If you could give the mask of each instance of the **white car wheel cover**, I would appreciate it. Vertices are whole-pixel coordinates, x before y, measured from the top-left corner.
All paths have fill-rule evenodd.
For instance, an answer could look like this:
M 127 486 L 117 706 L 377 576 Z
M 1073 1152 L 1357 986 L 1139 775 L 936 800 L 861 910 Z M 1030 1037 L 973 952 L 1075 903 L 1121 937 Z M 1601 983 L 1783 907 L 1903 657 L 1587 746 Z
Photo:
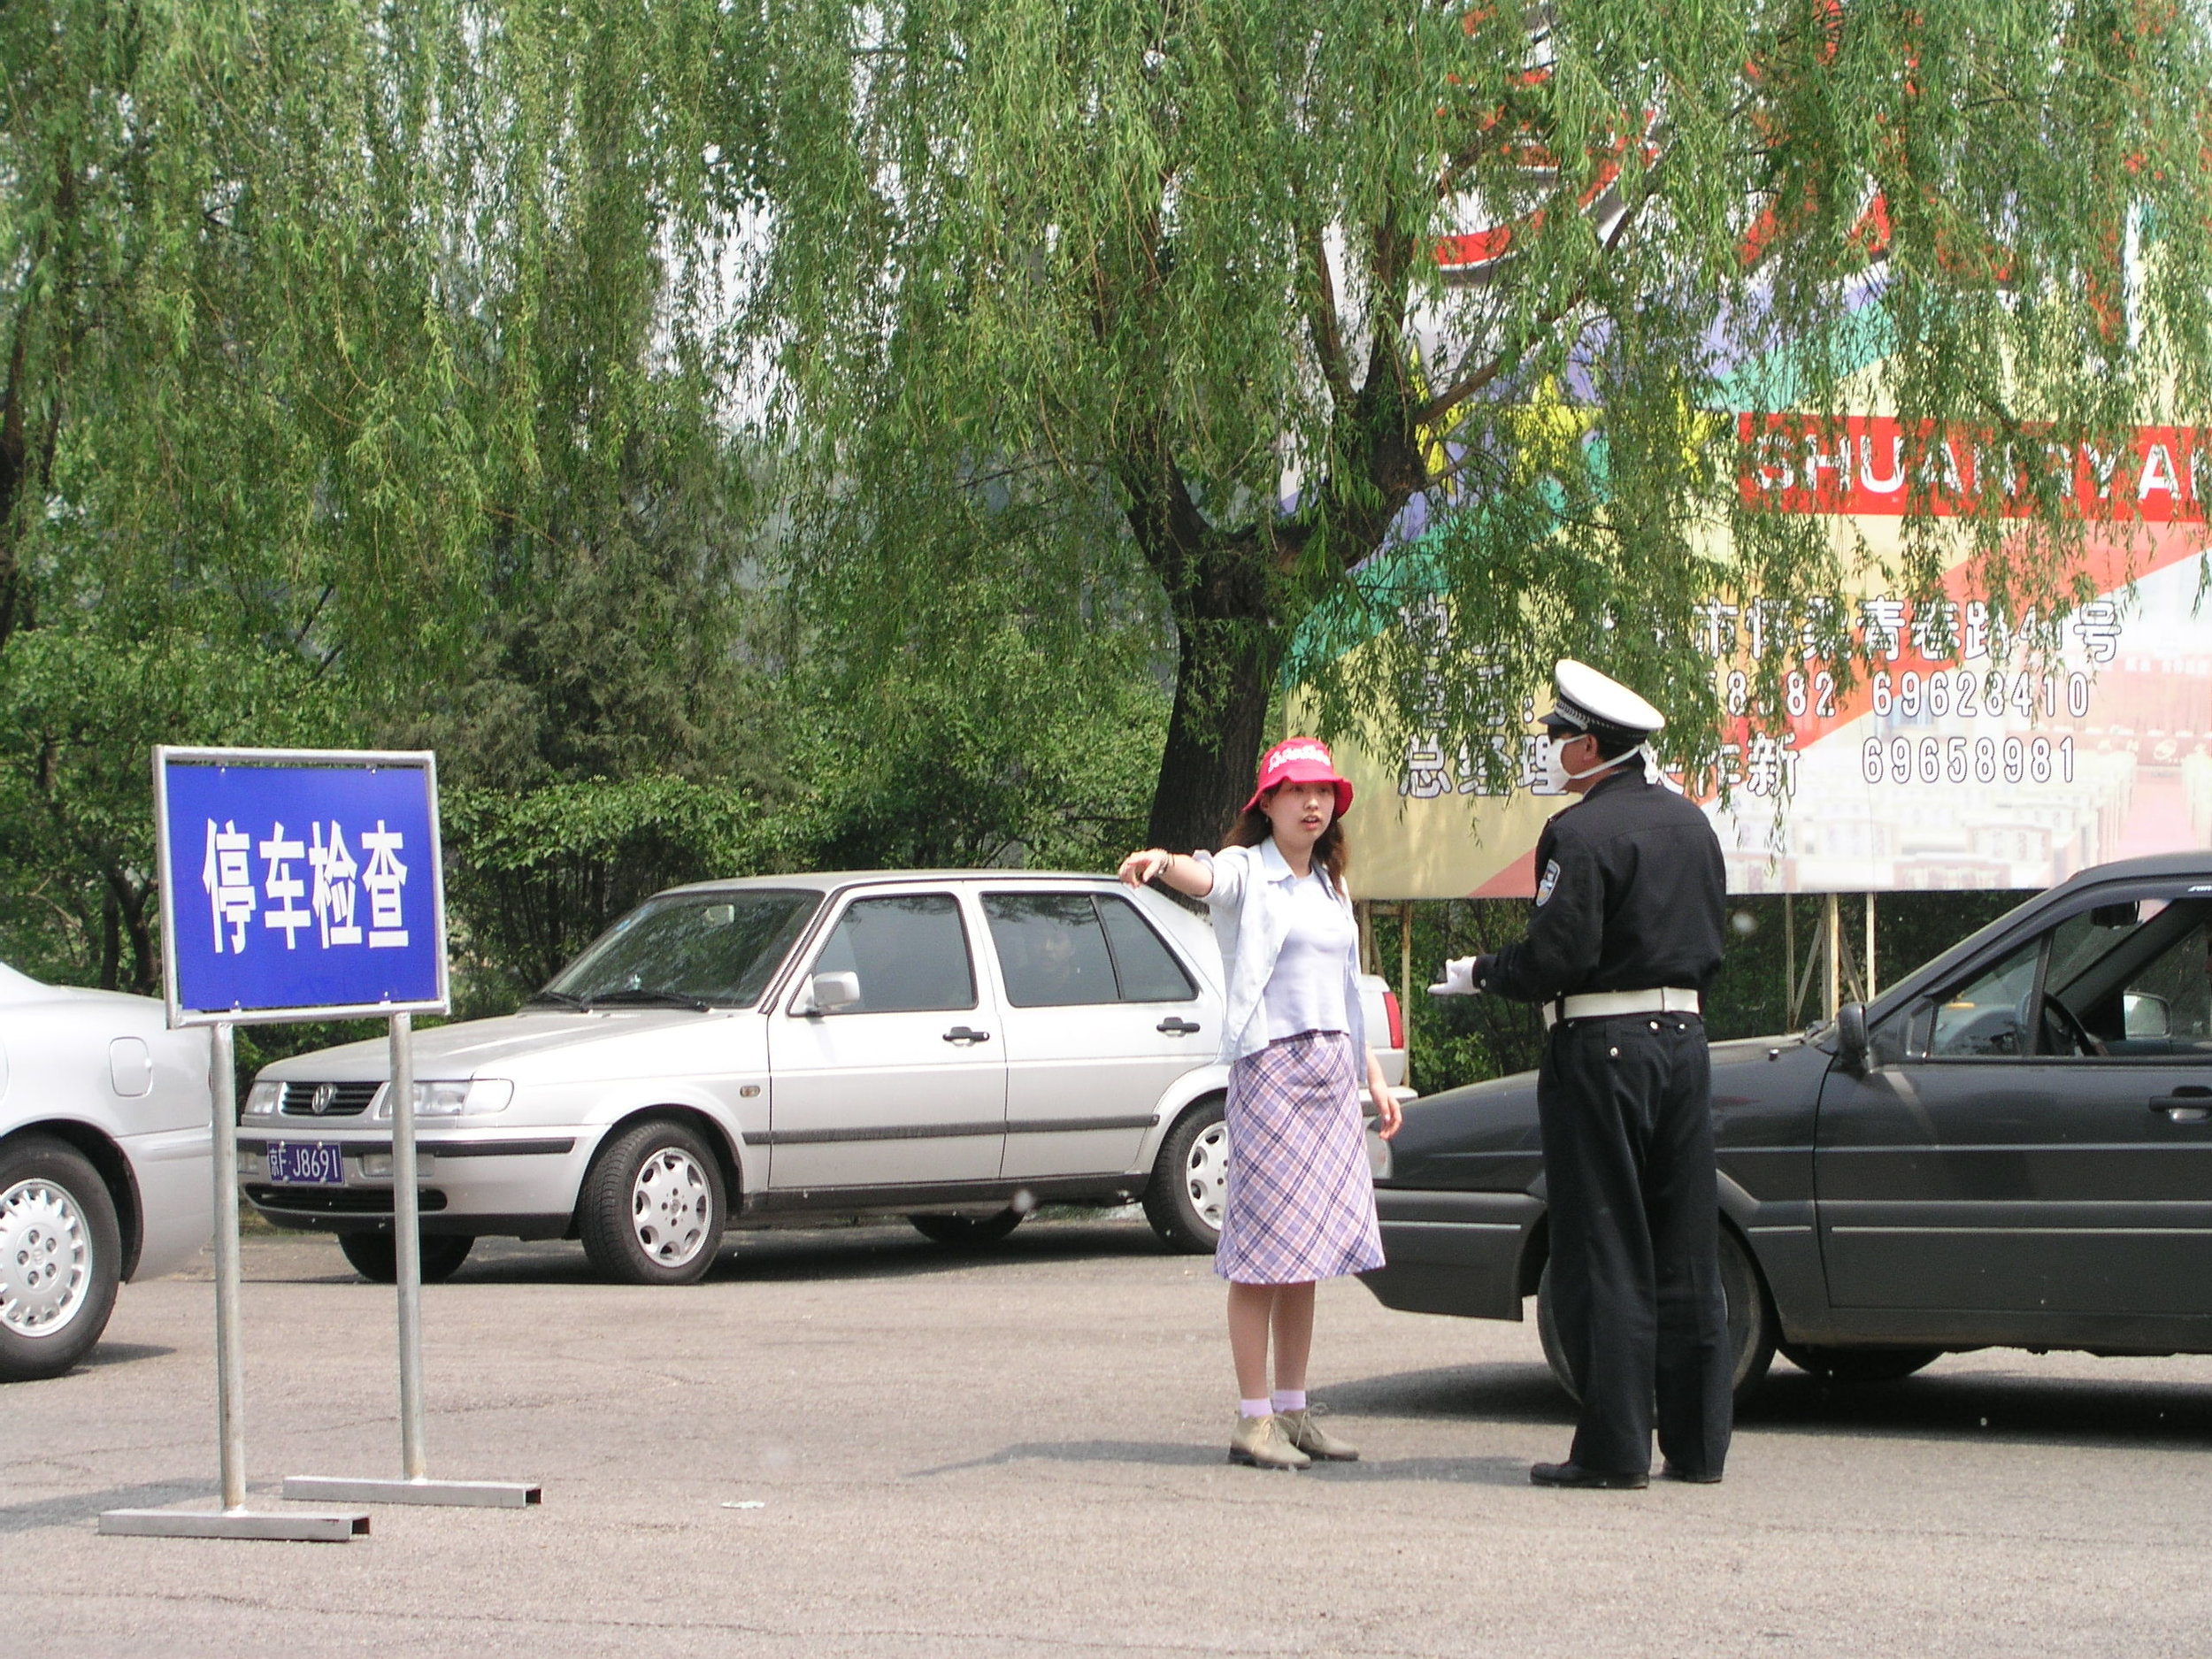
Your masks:
M 1228 1150 L 1225 1124 L 1217 1122 L 1209 1125 L 1192 1142 L 1186 1169 L 1186 1184 L 1192 1208 L 1205 1223 L 1217 1232 L 1222 1225 L 1225 1198 L 1227 1156 Z
M 35 1179 L 20 1181 L 0 1194 L 0 1326 L 19 1336 L 44 1337 L 68 1325 L 82 1306 L 92 1281 L 92 1244 L 84 1215 L 71 1192 L 51 1182 Z
M 678 1146 L 654 1148 L 641 1165 L 633 1185 L 633 1224 L 639 1248 L 656 1265 L 674 1268 L 689 1263 L 708 1242 L 707 1229 L 712 1206 L 711 1191 L 705 1171 L 689 1152 Z

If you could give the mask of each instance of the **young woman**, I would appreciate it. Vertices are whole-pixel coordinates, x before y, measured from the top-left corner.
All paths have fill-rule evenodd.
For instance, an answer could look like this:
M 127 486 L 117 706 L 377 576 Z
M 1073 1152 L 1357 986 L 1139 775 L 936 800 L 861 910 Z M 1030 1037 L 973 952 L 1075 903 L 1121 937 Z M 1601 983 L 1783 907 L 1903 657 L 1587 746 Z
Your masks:
M 1216 854 L 1138 850 L 1121 863 L 1119 879 L 1134 887 L 1156 879 L 1209 904 L 1228 978 L 1222 1057 L 1231 1064 L 1225 1118 L 1229 1148 L 1226 1202 L 1214 1268 L 1228 1283 L 1228 1325 L 1240 1402 L 1230 1460 L 1268 1469 L 1302 1469 L 1313 1459 L 1355 1460 L 1357 1449 L 1324 1431 L 1309 1413 L 1305 1388 L 1317 1280 L 1384 1264 L 1356 1087 L 1361 1066 L 1386 1138 L 1399 1128 L 1400 1110 L 1366 1042 L 1357 986 L 1357 929 L 1343 879 L 1348 851 L 1340 819 L 1354 793 L 1318 741 L 1301 736 L 1271 749 L 1229 845 Z M 1274 1350 L 1273 1390 L 1267 1386 L 1271 1333 Z

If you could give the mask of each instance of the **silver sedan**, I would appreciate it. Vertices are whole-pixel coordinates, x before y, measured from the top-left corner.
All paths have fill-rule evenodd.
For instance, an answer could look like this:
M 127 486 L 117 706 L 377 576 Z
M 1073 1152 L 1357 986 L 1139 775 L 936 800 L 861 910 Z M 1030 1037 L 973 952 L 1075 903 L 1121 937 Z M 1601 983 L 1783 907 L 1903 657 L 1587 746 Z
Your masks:
M 64 1373 L 91 1348 L 105 1327 L 120 1281 L 172 1272 L 199 1252 L 211 1233 L 210 1048 L 204 1030 L 170 1031 L 160 1002 L 127 995 L 49 986 L 0 965 L 0 1382 L 46 1378 Z
M 684 1283 L 705 1272 L 724 1228 L 902 1214 L 932 1240 L 975 1246 L 1005 1236 L 1040 1202 L 1142 1203 L 1154 1227 L 1175 1248 L 1210 1251 L 1218 1227 L 1223 1178 L 1220 956 L 1204 921 L 1153 892 L 1131 893 L 1104 876 L 973 871 L 806 875 L 707 883 L 662 893 L 626 915 L 516 1015 L 427 1029 L 414 1039 L 425 1276 L 453 1272 L 477 1236 L 579 1237 L 603 1273 L 630 1283 Z M 240 1145 L 247 1198 L 279 1225 L 335 1231 L 355 1267 L 374 1279 L 392 1277 L 390 1132 L 385 1044 L 373 1041 L 295 1057 L 265 1069 L 249 1094 Z M 1394 1086 L 1404 1071 L 1395 1010 L 1369 978 L 1366 1018 Z

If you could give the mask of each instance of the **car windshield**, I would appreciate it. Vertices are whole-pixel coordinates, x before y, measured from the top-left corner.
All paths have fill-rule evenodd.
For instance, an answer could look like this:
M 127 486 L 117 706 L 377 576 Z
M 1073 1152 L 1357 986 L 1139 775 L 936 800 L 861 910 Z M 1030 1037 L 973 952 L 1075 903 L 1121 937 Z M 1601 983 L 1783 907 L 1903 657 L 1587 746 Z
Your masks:
M 821 900 L 819 893 L 804 890 L 754 890 L 733 893 L 695 893 L 653 899 L 627 914 L 530 1001 L 539 1006 L 724 1007 L 745 1005 L 756 1001 Z

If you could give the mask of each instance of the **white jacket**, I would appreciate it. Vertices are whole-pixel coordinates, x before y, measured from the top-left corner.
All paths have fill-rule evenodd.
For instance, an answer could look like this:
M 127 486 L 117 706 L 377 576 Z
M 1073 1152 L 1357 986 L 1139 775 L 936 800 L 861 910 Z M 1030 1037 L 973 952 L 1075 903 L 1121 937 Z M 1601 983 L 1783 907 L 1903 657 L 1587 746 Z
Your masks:
M 1214 884 L 1206 898 L 1227 979 L 1221 1060 L 1226 1064 L 1265 1048 L 1269 1041 L 1263 999 L 1290 921 L 1291 884 L 1297 879 L 1271 837 L 1256 847 L 1228 847 L 1217 854 L 1200 851 L 1193 856 L 1210 867 Z M 1346 954 L 1344 997 L 1356 1075 L 1363 1075 L 1366 1061 L 1364 1022 L 1358 985 L 1356 950 Z M 1332 883 L 1326 871 L 1317 860 L 1313 867 L 1332 895 L 1350 914 L 1352 901 Z

